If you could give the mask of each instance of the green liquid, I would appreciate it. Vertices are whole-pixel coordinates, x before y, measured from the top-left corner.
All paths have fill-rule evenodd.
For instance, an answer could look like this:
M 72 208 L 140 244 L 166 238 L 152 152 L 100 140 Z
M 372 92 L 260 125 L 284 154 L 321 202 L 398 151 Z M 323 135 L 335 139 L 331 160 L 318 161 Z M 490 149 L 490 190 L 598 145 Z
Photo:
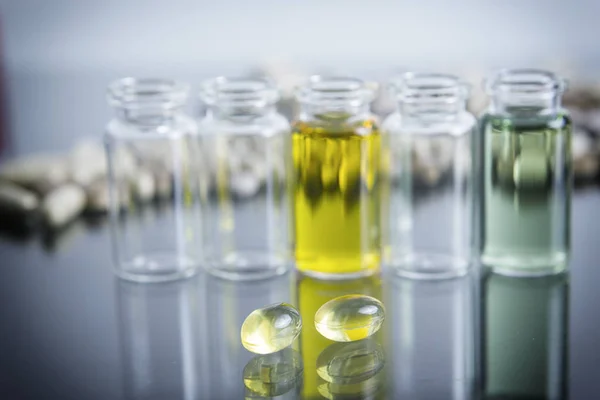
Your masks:
M 571 121 L 565 113 L 542 116 L 532 110 L 512 110 L 510 116 L 485 115 L 481 122 L 482 135 L 481 140 L 482 197 L 481 203 L 481 240 L 482 262 L 503 273 L 510 275 L 541 275 L 560 272 L 565 269 L 568 261 L 570 230 L 570 203 L 572 178 L 571 163 Z

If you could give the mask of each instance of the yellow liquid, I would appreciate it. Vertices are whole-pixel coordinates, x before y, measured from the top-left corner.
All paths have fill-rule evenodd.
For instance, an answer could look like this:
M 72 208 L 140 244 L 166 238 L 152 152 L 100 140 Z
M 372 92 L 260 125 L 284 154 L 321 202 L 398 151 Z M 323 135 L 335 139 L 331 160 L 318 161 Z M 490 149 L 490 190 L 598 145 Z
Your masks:
M 297 268 L 301 271 L 323 276 L 339 274 L 357 275 L 370 273 L 379 268 L 380 252 L 380 178 L 379 173 L 380 135 L 374 119 L 351 121 L 347 114 L 325 114 L 316 122 L 299 122 L 294 125 L 292 146 L 294 166 L 293 183 L 295 252 Z
M 340 296 L 351 294 L 362 294 L 381 299 L 381 284 L 378 275 L 364 278 L 339 281 L 325 281 L 303 276 L 298 282 L 298 307 L 303 320 L 308 321 L 313 321 L 319 308 L 329 301 Z M 322 352 L 335 342 L 321 335 L 317 330 L 314 323 L 307 323 L 303 324 L 300 340 L 302 358 L 305 366 L 304 375 L 303 398 L 320 398 L 319 385 L 324 381 L 318 376 L 316 368 L 318 359 Z M 377 339 L 379 332 L 371 337 Z

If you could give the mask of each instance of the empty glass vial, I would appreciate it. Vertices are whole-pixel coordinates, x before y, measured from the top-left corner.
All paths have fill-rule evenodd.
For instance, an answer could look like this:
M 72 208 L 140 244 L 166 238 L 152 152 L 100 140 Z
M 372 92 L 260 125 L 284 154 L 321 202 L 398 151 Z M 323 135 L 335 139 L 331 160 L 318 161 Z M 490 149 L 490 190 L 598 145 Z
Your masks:
M 270 81 L 256 79 L 218 77 L 204 83 L 201 96 L 206 108 L 206 114 L 199 124 L 200 140 L 205 175 L 200 179 L 205 183 L 202 187 L 202 198 L 207 211 L 203 218 L 204 239 L 204 254 L 208 271 L 223 278 L 238 280 L 259 279 L 283 273 L 290 268 L 289 214 L 286 173 L 289 155 L 289 122 L 276 111 L 275 104 L 278 99 L 278 91 Z
M 355 277 L 372 273 L 379 268 L 380 256 L 380 190 L 379 167 L 380 139 L 377 120 L 369 111 L 372 93 L 360 79 L 315 76 L 299 91 L 300 115 L 293 125 L 292 145 L 293 153 L 293 187 L 295 254 L 297 268 L 303 273 L 321 278 Z
M 421 73 L 406 73 L 392 83 L 391 88 L 398 101 L 398 110 L 385 120 L 382 130 L 385 151 L 382 157 L 382 173 L 385 177 L 387 194 L 383 198 L 385 216 L 382 230 L 385 264 L 394 268 L 399 275 L 420 279 L 448 278 L 463 275 L 467 272 L 471 259 L 472 181 L 470 149 L 476 120 L 466 109 L 468 87 L 456 77 L 450 75 Z
M 115 118 L 108 123 L 105 133 L 105 145 L 109 169 L 108 182 L 98 181 L 98 185 L 108 185 L 110 218 L 113 233 L 112 238 L 116 274 L 122 278 L 142 282 L 167 281 L 192 275 L 200 262 L 200 234 L 199 217 L 200 209 L 197 180 L 196 123 L 182 112 L 189 92 L 187 86 L 170 80 L 125 78 L 110 85 L 108 91 L 108 102 L 116 111 Z
M 480 200 L 480 245 L 482 262 L 501 274 L 517 276 L 530 276 L 551 274 L 564 271 L 567 267 L 570 235 L 570 203 L 572 179 L 571 152 L 571 121 L 566 111 L 561 108 L 561 98 L 564 88 L 564 82 L 551 72 L 532 70 L 504 70 L 489 79 L 486 86 L 491 99 L 490 107 L 481 120 L 481 133 L 475 155 L 479 156 L 477 169 L 481 174 L 479 193 Z

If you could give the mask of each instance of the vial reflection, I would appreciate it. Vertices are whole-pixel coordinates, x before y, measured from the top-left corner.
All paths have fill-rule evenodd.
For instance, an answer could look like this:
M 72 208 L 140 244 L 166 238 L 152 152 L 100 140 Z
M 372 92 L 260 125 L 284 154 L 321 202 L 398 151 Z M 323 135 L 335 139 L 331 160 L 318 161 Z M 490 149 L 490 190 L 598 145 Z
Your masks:
M 194 280 L 172 282 L 159 285 L 144 285 L 120 280 L 117 285 L 118 312 L 120 317 L 119 335 L 122 348 L 123 384 L 124 398 L 133 400 L 167 398 L 194 399 L 198 398 L 198 388 L 199 366 L 194 357 L 196 350 L 199 345 L 196 341 L 199 335 L 196 329 L 196 315 L 193 308 L 197 301 L 195 296 L 197 287 Z
M 318 332 L 315 324 L 307 321 L 314 321 L 317 311 L 327 302 L 341 296 L 359 294 L 373 297 L 381 301 L 381 282 L 378 274 L 365 278 L 336 281 L 320 280 L 301 275 L 297 283 L 298 308 L 305 323 L 303 324 L 300 342 L 304 364 L 307 368 L 304 373 L 303 398 L 312 399 L 320 398 L 321 391 L 327 389 L 320 387 L 322 383 L 330 383 L 319 378 L 315 367 L 320 354 L 331 345 L 335 343 Z M 381 330 L 369 337 L 369 340 L 375 340 L 381 337 Z M 336 392 L 335 383 L 333 392 Z
M 202 275 L 205 295 L 204 314 L 201 320 L 205 333 L 202 337 L 204 351 L 200 356 L 202 363 L 205 383 L 202 387 L 202 399 L 219 400 L 239 399 L 244 397 L 243 368 L 255 355 L 244 349 L 240 337 L 241 328 L 246 317 L 254 311 L 266 305 L 283 302 L 293 304 L 291 289 L 293 278 L 291 274 L 287 274 L 275 278 L 258 281 L 237 282 L 224 280 L 210 276 Z M 295 341 L 292 346 L 297 345 Z
M 326 348 L 319 356 L 317 360 L 317 374 L 324 380 L 330 383 L 346 385 L 360 382 L 368 379 L 376 375 L 383 367 L 385 363 L 385 358 L 383 349 L 381 345 L 370 339 L 366 339 L 361 341 L 346 343 L 335 343 Z
M 283 395 L 287 398 L 295 398 L 298 396 L 302 386 L 302 381 L 303 365 L 300 353 L 289 347 L 278 352 L 265 355 L 260 355 L 253 358 L 245 365 L 243 372 L 243 379 L 246 390 L 246 398 L 269 398 L 278 397 Z
M 483 346 L 484 386 L 485 399 L 512 398 L 543 399 L 568 399 L 568 309 L 569 287 L 568 275 L 531 278 L 514 278 L 491 274 L 484 280 L 484 307 L 483 330 L 485 334 Z

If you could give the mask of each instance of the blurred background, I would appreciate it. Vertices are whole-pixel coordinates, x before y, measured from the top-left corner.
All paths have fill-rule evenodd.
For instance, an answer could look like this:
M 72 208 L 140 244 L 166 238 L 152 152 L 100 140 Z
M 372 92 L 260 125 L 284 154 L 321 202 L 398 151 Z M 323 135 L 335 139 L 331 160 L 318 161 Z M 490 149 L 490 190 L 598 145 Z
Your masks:
M 393 1 L 251 1 L 172 1 L 4 0 L 0 11 L 6 123 L 8 128 L 3 134 L 3 156 L 46 150 L 65 150 L 83 136 L 99 136 L 110 115 L 104 96 L 106 83 L 121 76 L 166 76 L 185 80 L 196 85 L 203 79 L 217 74 L 236 75 L 258 70 L 277 75 L 283 86 L 295 84 L 295 77 L 317 72 L 332 71 L 356 74 L 368 79 L 383 80 L 399 69 L 420 68 L 454 72 L 476 82 L 491 69 L 501 67 L 537 66 L 554 69 L 577 82 L 597 83 L 600 60 L 597 20 L 600 10 L 600 3 L 593 0 L 572 2 L 556 1 L 449 2 L 428 0 L 408 3 Z

